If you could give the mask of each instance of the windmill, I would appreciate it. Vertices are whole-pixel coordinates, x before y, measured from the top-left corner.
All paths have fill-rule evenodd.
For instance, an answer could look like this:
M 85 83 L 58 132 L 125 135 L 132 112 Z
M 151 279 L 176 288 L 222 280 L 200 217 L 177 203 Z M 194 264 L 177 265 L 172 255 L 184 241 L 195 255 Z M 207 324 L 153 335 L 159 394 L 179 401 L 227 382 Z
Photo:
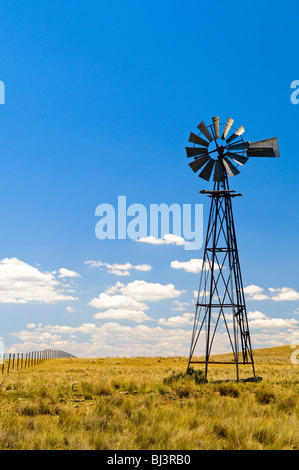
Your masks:
M 272 138 L 252 143 L 243 141 L 244 126 L 233 128 L 234 119 L 228 118 L 225 124 L 220 123 L 219 116 L 212 118 L 212 124 L 207 127 L 203 121 L 198 125 L 199 135 L 191 132 L 189 141 L 193 146 L 186 147 L 187 157 L 193 159 L 189 164 L 190 168 L 204 180 L 209 181 L 213 175 L 213 190 L 203 190 L 199 192 L 211 198 L 211 203 L 199 286 L 190 349 L 187 373 L 192 364 L 204 364 L 207 377 L 209 364 L 233 364 L 236 368 L 237 381 L 239 381 L 239 365 L 248 365 L 252 367 L 255 381 L 256 378 L 247 313 L 235 229 L 232 206 L 232 199 L 243 195 L 229 189 L 228 178 L 235 176 L 240 173 L 238 167 L 243 166 L 251 157 L 279 157 L 279 151 L 277 138 Z M 225 361 L 211 361 L 212 347 L 217 340 L 223 339 L 223 335 L 218 335 L 222 328 L 225 332 L 232 351 L 232 358 Z M 204 360 L 197 360 L 196 353 L 201 346 Z

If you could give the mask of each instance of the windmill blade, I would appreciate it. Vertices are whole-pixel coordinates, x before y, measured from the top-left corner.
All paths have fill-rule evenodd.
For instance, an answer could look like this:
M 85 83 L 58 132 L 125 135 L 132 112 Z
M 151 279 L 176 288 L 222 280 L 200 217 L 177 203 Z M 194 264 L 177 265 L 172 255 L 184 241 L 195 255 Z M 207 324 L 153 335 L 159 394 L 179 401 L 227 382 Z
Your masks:
M 243 126 L 241 126 L 225 141 L 228 143 L 229 143 L 241 136 L 245 131 L 245 130 Z
M 247 162 L 249 158 L 245 157 L 246 156 L 235 154 L 237 153 L 228 152 L 224 155 L 232 159 L 241 165 L 243 165 Z
M 266 157 L 273 157 L 277 158 L 280 156 L 277 138 L 275 137 L 273 138 L 272 138 L 256 142 L 250 143 L 249 148 L 247 152 L 247 155 L 251 157 L 251 156 L 255 157 L 256 156 L 261 157 L 265 156 Z
M 194 162 L 189 163 L 190 168 L 192 169 L 195 174 L 199 169 L 205 165 L 206 162 L 210 160 L 210 156 L 208 155 L 201 157 L 196 160 L 192 161 Z
M 227 159 L 229 158 L 223 157 L 223 160 L 222 160 L 227 172 L 228 173 L 230 177 L 232 177 L 240 173 L 240 171 Z
M 195 134 L 192 132 L 190 133 L 189 142 L 190 142 L 207 147 L 209 146 L 209 142 L 208 142 Z
M 247 156 L 250 157 L 275 157 L 275 153 L 273 149 L 266 148 L 254 149 L 250 149 L 250 147 L 247 151 Z
M 212 159 L 210 159 L 210 160 L 207 164 L 203 170 L 198 176 L 207 181 L 209 181 L 213 170 L 215 161 Z
M 212 118 L 213 122 L 214 129 L 215 133 L 215 138 L 218 139 L 219 139 L 220 135 L 219 134 L 219 116 Z
M 240 143 L 228 146 L 228 151 L 235 150 L 248 150 L 250 145 L 250 142 L 242 142 Z
M 223 165 L 221 160 L 218 159 L 216 162 L 214 176 L 213 180 L 216 182 L 223 182 L 225 178 L 224 169 Z
M 214 141 L 213 140 L 213 138 L 206 126 L 204 122 L 202 120 L 201 123 L 197 126 L 198 128 L 205 136 L 209 141 L 210 142 Z
M 186 147 L 187 156 L 188 158 L 193 157 L 199 156 L 200 155 L 204 155 L 208 153 L 206 148 L 187 147 Z
M 231 128 L 234 121 L 233 119 L 229 118 L 227 118 L 227 121 L 221 138 L 223 139 L 221 140 L 225 140 Z

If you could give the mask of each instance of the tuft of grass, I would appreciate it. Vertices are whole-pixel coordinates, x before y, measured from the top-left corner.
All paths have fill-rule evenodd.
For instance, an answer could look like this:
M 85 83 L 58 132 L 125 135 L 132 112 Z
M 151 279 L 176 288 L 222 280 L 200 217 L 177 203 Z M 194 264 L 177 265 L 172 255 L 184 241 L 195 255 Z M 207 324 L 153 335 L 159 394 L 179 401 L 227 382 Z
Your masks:
M 264 405 L 272 404 L 276 399 L 275 393 L 268 387 L 263 387 L 259 389 L 258 389 L 255 394 L 256 400 L 259 404 Z
M 238 398 L 240 395 L 240 390 L 238 386 L 234 384 L 221 384 L 218 388 L 219 392 L 221 396 L 228 396 L 234 398 Z
M 203 371 L 201 370 L 195 370 L 194 368 L 190 367 L 188 373 L 186 372 L 180 372 L 176 373 L 173 371 L 172 375 L 168 376 L 170 377 L 165 378 L 163 382 L 166 384 L 170 384 L 175 381 L 178 381 L 184 379 L 189 379 L 193 380 L 196 384 L 203 384 L 208 383 L 208 381 Z

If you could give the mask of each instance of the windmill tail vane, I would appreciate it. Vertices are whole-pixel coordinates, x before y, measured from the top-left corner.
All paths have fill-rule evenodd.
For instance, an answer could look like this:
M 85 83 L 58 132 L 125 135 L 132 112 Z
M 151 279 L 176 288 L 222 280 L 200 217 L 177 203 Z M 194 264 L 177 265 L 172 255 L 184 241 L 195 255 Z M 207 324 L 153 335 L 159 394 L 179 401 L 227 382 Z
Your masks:
M 196 305 L 187 371 L 188 372 L 192 364 L 204 364 L 207 377 L 209 364 L 230 364 L 236 367 L 237 382 L 240 378 L 239 365 L 250 366 L 253 372 L 253 381 L 257 379 L 255 370 L 243 284 L 237 242 L 232 205 L 232 199 L 243 195 L 229 189 L 228 178 L 240 174 L 238 166 L 243 166 L 251 157 L 279 157 L 278 141 L 276 137 L 252 143 L 243 141 L 244 127 L 233 128 L 234 119 L 227 118 L 226 123 L 221 124 L 218 116 L 211 119 L 213 123 L 207 127 L 203 121 L 197 126 L 200 134 L 190 133 L 189 142 L 195 145 L 186 147 L 187 157 L 193 159 L 189 165 L 192 170 L 201 178 L 209 182 L 213 175 L 213 189 L 199 191 L 211 197 L 211 203 L 204 250 L 203 262 Z M 231 350 L 231 354 L 224 360 L 211 359 L 214 343 L 222 344 L 223 340 L 224 335 Z M 201 358 L 197 358 L 199 350 Z

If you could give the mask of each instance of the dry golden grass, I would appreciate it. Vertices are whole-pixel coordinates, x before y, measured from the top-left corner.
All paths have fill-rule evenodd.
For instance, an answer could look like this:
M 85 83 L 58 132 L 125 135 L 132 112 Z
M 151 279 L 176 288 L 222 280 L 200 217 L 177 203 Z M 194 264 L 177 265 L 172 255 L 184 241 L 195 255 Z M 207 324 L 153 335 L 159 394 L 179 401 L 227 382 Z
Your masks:
M 135 450 L 139 449 L 172 450 L 215 449 L 299 449 L 298 413 L 299 367 L 290 363 L 291 348 L 286 346 L 255 351 L 256 373 L 264 378 L 261 383 L 230 383 L 197 385 L 190 377 L 165 383 L 164 379 L 175 373 L 186 370 L 187 358 L 78 359 L 52 360 L 29 369 L 12 372 L 3 376 L 4 383 L 0 389 L 0 449 L 112 449 Z M 235 372 L 234 367 L 214 365 L 210 370 L 209 380 L 234 378 Z M 250 368 L 241 372 L 243 377 L 252 376 Z

